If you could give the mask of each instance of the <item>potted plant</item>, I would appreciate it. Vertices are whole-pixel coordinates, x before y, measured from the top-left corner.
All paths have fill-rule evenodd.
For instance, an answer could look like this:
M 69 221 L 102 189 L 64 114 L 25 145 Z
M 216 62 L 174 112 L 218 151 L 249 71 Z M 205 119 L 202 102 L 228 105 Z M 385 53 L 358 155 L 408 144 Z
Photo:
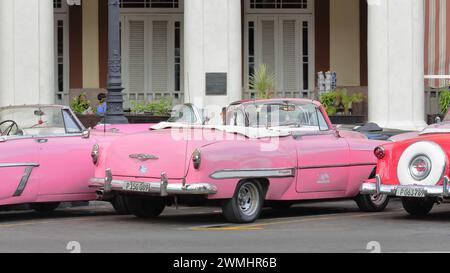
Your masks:
M 102 119 L 102 117 L 98 116 L 95 114 L 95 110 L 91 108 L 90 101 L 86 98 L 86 93 L 83 93 L 73 99 L 70 103 L 70 106 L 72 110 L 77 116 L 81 123 L 87 128 L 92 128 L 96 126 Z
M 257 91 L 257 95 L 258 99 L 268 99 L 273 97 L 274 93 L 275 74 L 269 72 L 266 64 L 261 64 L 258 68 L 250 77 L 250 81 L 249 85 L 251 89 Z
M 126 115 L 130 123 L 157 123 L 168 120 L 170 118 L 170 114 L 172 107 L 172 102 L 165 98 L 163 98 L 157 101 L 148 102 L 142 101 L 141 102 L 133 101 L 130 102 L 131 105 L 130 114 Z
M 353 107 L 355 103 L 360 103 L 364 100 L 365 96 L 362 92 L 358 92 L 350 94 L 348 93 L 347 89 L 338 89 L 335 91 L 327 92 L 321 95 L 320 100 L 322 104 L 326 110 L 333 124 L 359 124 L 364 123 L 365 117 L 360 115 L 353 115 Z
M 450 107 L 450 89 L 448 88 L 444 88 L 439 91 L 439 112 L 440 113 L 436 114 L 427 115 L 427 123 L 430 124 L 435 124 L 439 117 L 439 120 L 443 120 L 448 111 Z

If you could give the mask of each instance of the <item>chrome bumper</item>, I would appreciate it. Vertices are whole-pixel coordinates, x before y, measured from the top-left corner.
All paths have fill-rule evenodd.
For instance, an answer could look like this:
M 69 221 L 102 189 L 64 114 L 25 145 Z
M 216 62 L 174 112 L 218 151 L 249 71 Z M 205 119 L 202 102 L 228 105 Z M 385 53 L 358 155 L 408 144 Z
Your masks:
M 402 188 L 406 188 L 415 189 L 413 188 L 422 189 L 425 191 L 425 196 L 430 197 L 450 197 L 450 187 L 449 189 L 450 180 L 446 175 L 444 178 L 444 182 L 442 186 L 430 186 L 408 185 L 383 185 L 381 178 L 378 174 L 376 177 L 376 183 L 363 183 L 360 188 L 360 194 L 385 194 L 389 196 L 396 196 L 397 189 Z
M 163 197 L 173 195 L 209 195 L 217 193 L 217 189 L 214 185 L 207 183 L 181 184 L 183 183 L 168 183 L 167 175 L 162 172 L 160 181 L 156 182 L 131 181 L 123 180 L 115 180 L 113 179 L 111 170 L 107 169 L 105 178 L 92 178 L 90 181 L 90 187 L 99 189 L 105 194 L 113 192 L 121 192 L 140 193 L 144 193 L 157 194 Z M 149 191 L 142 192 L 138 191 L 130 190 L 125 189 L 126 184 L 131 182 L 136 182 L 140 183 L 147 184 Z

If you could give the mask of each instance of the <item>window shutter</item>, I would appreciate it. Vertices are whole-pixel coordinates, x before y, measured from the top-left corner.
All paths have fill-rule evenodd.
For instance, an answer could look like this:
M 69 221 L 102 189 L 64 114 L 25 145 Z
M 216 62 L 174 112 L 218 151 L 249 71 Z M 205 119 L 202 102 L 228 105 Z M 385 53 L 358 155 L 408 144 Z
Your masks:
M 129 21 L 129 46 L 128 67 L 129 89 L 130 99 L 132 100 L 137 98 L 139 94 L 145 93 L 145 21 Z
M 152 58 L 152 93 L 166 93 L 172 90 L 168 90 L 168 37 L 168 21 L 153 21 Z
M 297 72 L 296 43 L 296 20 L 290 20 L 288 21 L 283 21 L 283 86 L 284 92 L 293 92 L 297 91 L 297 79 L 299 75 Z
M 269 71 L 273 73 L 275 70 L 275 36 L 274 38 L 275 30 L 275 26 L 274 21 L 262 21 L 262 62 L 267 65 Z

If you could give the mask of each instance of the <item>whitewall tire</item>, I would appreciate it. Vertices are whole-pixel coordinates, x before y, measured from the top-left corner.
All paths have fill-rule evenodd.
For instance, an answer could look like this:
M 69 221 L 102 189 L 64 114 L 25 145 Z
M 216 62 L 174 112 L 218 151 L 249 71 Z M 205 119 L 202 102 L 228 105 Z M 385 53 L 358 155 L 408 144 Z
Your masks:
M 429 141 L 421 141 L 412 144 L 404 151 L 399 160 L 397 167 L 397 176 L 401 185 L 416 185 L 433 186 L 437 184 L 443 176 L 447 160 L 446 154 L 441 147 L 437 143 Z M 416 167 L 420 165 L 420 169 Z

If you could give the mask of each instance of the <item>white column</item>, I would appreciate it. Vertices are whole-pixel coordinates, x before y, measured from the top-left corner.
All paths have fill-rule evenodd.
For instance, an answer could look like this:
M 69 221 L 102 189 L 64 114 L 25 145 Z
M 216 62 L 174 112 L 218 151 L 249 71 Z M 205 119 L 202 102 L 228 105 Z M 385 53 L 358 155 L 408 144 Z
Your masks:
M 424 0 L 368 0 L 368 44 L 369 120 L 376 123 L 385 128 L 412 130 L 420 129 L 426 126 L 425 120 L 424 101 Z
M 50 104 L 55 102 L 54 87 L 54 25 L 53 4 L 51 0 L 0 0 L 0 31 L 2 39 L 0 39 L 0 106 L 10 105 L 33 104 L 39 103 L 44 104 Z
M 209 115 L 213 115 L 216 122 L 220 116 L 220 108 L 232 102 L 242 98 L 242 86 L 241 13 L 241 0 L 185 0 L 185 22 L 185 101 L 190 102 L 201 108 L 208 108 Z M 227 95 L 206 96 L 206 73 L 227 73 Z

